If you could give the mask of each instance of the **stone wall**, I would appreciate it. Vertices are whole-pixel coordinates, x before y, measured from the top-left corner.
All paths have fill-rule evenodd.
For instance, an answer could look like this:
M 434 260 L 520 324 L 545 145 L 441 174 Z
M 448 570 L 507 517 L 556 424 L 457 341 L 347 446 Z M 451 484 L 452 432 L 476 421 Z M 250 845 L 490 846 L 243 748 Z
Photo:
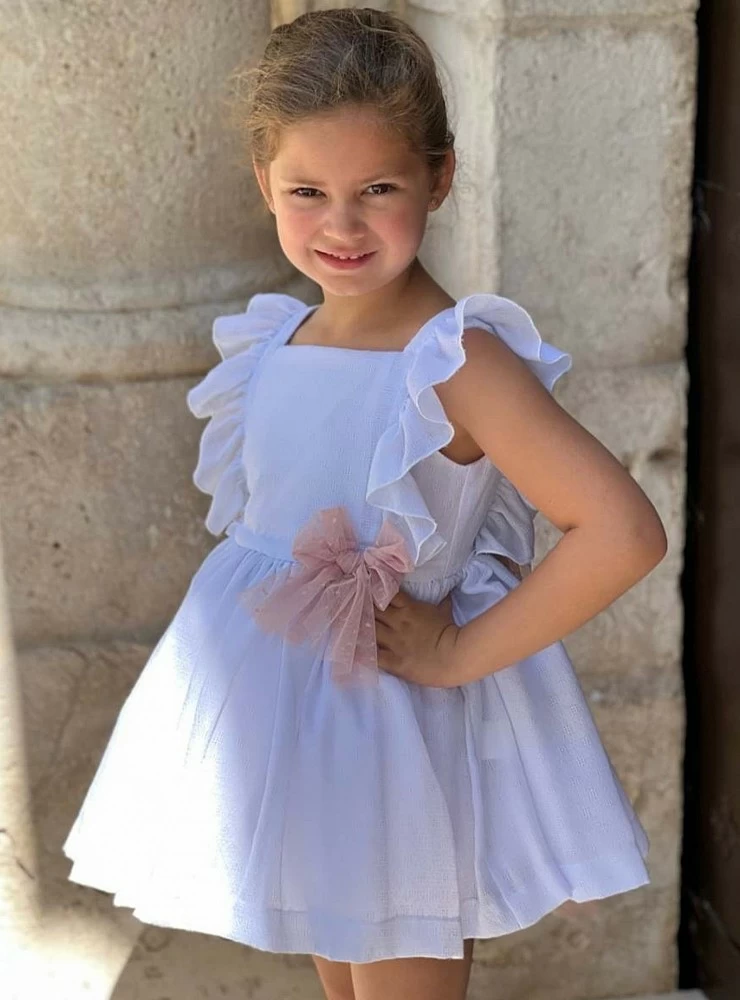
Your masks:
M 19 720 L 8 679 L 0 706 L 3 727 L 0 862 L 1 933 L 27 950 L 29 978 L 18 998 L 106 996 L 118 979 L 115 1000 L 189 999 L 205 995 L 322 997 L 309 959 L 255 952 L 223 940 L 142 926 L 102 894 L 70 884 L 60 848 L 124 698 L 212 542 L 201 524 L 207 502 L 190 483 L 201 426 L 186 413 L 185 392 L 216 359 L 208 337 L 213 316 L 239 309 L 256 289 L 306 290 L 281 260 L 269 218 L 260 206 L 241 151 L 223 121 L 228 72 L 258 52 L 271 24 L 307 9 L 303 1 L 199 3 L 49 4 L 30 0 L 3 14 L 0 36 L 0 153 L 5 182 L 0 188 L 0 510 L 7 598 L 17 654 L 2 643 L 3 664 L 17 663 L 25 718 Z M 666 990 L 675 984 L 683 714 L 680 663 L 685 411 L 684 339 L 695 72 L 694 0 L 422 0 L 397 5 L 439 54 L 451 91 L 461 164 L 454 198 L 434 217 L 423 259 L 455 296 L 486 289 L 513 297 L 529 310 L 546 338 L 574 353 L 575 369 L 558 390 L 561 403 L 612 449 L 656 503 L 669 531 L 670 554 L 653 575 L 567 641 L 615 765 L 652 838 L 652 886 L 600 904 L 586 917 L 551 916 L 529 931 L 477 945 L 470 999 L 567 1000 Z M 31 798 L 30 815 L 16 780 L 27 765 Z M 540 525 L 539 552 L 556 542 L 556 533 Z

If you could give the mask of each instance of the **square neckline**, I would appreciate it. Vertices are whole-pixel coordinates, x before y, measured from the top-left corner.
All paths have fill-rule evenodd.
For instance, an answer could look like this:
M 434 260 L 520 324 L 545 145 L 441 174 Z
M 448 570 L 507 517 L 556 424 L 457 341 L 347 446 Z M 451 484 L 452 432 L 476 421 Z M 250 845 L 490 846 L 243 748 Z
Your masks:
M 311 344 L 291 344 L 290 341 L 303 322 L 321 305 L 308 305 L 296 299 L 303 308 L 297 314 L 297 320 L 292 315 L 286 323 L 286 327 L 277 350 L 285 350 L 305 348 L 336 354 L 378 355 L 382 357 L 404 357 L 413 345 L 420 340 L 427 327 L 447 314 L 454 313 L 458 303 L 441 310 L 428 319 L 415 333 L 404 348 L 400 350 L 380 350 L 352 348 L 333 345 Z M 458 462 L 446 455 L 440 450 L 435 450 L 427 458 L 436 458 L 449 468 L 456 470 L 456 474 L 466 475 L 487 465 L 492 467 L 490 461 L 485 453 L 475 460 L 464 464 Z
M 353 348 L 344 346 L 317 344 L 291 344 L 291 340 L 302 324 L 319 308 L 320 304 L 314 305 L 308 305 L 296 299 L 303 308 L 298 314 L 296 323 L 288 323 L 287 331 L 278 347 L 279 350 L 310 348 L 320 351 L 361 355 L 377 355 L 382 357 L 395 356 L 402 357 L 410 353 L 413 345 L 420 341 L 427 328 L 444 316 L 455 311 L 457 303 L 439 311 L 422 324 L 402 349 L 390 350 L 378 350 L 370 348 Z

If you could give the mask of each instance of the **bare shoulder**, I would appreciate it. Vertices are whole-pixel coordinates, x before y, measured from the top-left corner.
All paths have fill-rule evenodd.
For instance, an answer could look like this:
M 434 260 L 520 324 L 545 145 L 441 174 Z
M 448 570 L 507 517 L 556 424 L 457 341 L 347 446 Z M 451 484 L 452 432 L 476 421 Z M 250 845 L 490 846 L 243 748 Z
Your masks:
M 496 335 L 483 328 L 472 327 L 466 329 L 463 335 L 463 346 L 465 353 L 465 362 L 447 382 L 436 387 L 443 405 L 449 404 L 453 410 L 462 404 L 475 405 L 476 401 L 482 402 L 495 394 L 507 407 L 517 402 L 528 406 L 534 397 L 547 407 L 547 401 L 557 407 L 550 394 L 531 371 L 525 362 Z

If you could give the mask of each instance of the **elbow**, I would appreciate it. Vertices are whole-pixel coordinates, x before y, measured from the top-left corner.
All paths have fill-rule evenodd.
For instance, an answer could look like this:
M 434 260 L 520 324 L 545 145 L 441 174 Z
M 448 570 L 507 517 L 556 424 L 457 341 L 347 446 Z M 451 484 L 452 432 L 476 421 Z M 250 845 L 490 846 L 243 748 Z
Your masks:
M 654 507 L 650 503 L 647 508 L 641 510 L 637 516 L 632 518 L 627 534 L 626 547 L 630 554 L 630 558 L 634 565 L 637 580 L 641 579 L 653 570 L 666 556 L 668 549 L 668 539 L 662 522 Z

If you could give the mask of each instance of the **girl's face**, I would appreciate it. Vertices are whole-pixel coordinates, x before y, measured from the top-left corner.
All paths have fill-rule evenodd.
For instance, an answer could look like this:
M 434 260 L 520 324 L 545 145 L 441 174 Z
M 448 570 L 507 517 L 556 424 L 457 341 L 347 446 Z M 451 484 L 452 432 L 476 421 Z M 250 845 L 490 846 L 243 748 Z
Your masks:
M 388 129 L 370 109 L 354 107 L 307 119 L 282 131 L 277 154 L 268 167 L 254 166 L 266 202 L 276 217 L 278 237 L 285 255 L 299 271 L 318 283 L 327 295 L 340 296 L 370 294 L 399 276 L 414 261 L 425 230 L 428 212 L 441 204 L 451 185 L 455 157 L 451 152 L 436 177 L 422 157 L 411 150 L 402 137 Z

